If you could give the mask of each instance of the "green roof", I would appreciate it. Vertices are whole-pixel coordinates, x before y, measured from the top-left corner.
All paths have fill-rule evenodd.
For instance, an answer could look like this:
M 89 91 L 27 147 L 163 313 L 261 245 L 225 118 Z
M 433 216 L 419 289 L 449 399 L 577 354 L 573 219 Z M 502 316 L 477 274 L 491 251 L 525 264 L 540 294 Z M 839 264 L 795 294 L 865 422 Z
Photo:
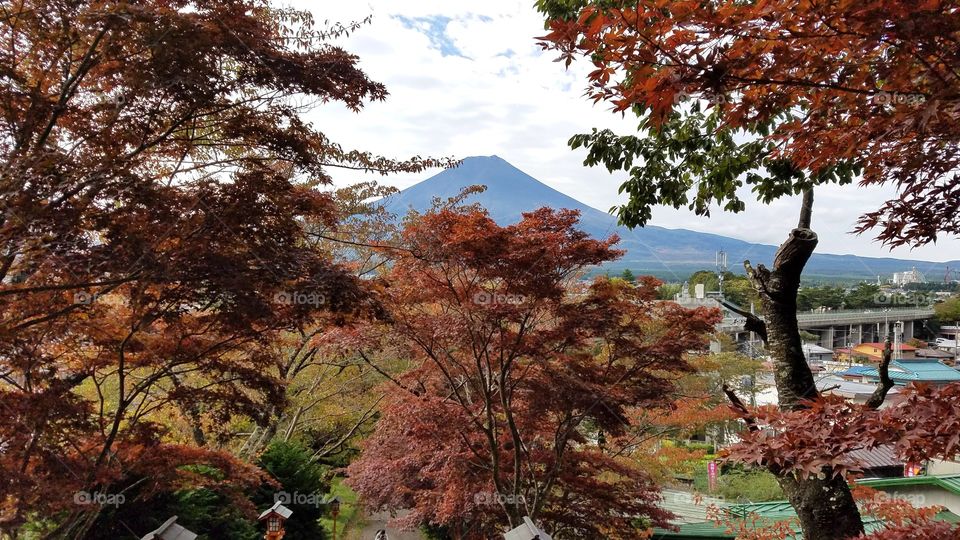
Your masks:
M 884 487 L 930 486 L 939 487 L 956 495 L 960 495 L 960 474 L 955 475 L 902 477 L 862 479 L 857 481 L 858 484 L 875 488 Z
M 778 522 L 793 520 L 791 525 L 796 533 L 796 538 L 802 538 L 796 514 L 789 502 L 785 501 L 732 505 L 724 510 L 731 518 L 752 516 L 744 521 L 745 528 L 758 529 L 771 526 Z M 722 539 L 735 539 L 735 534 L 727 531 L 727 526 L 723 524 L 717 524 L 712 521 L 683 524 L 678 526 L 679 531 L 672 531 L 664 529 L 655 529 L 653 538 L 662 540 L 675 539 L 693 540 Z M 865 530 L 868 534 L 883 528 L 883 522 L 872 516 L 863 516 Z M 943 511 L 936 515 L 936 519 L 953 523 L 960 523 L 960 516 L 948 511 Z M 956 479 L 960 480 L 959 474 Z

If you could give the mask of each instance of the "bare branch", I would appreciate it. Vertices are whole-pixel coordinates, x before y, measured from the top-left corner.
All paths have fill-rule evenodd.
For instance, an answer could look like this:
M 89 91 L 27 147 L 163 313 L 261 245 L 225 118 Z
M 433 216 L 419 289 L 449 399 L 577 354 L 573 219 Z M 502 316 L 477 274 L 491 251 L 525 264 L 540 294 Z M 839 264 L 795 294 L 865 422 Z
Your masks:
M 882 405 L 889 390 L 894 387 L 894 383 L 889 374 L 889 365 L 892 359 L 892 348 L 891 344 L 892 336 L 892 332 L 887 337 L 885 343 L 881 361 L 878 369 L 880 380 L 879 384 L 875 391 L 865 403 L 866 406 L 872 409 L 877 409 Z
M 369 359 L 363 351 L 358 351 L 359 357 L 367 364 L 380 374 L 399 387 L 415 396 L 419 396 L 422 394 L 416 390 L 410 388 L 395 378 L 375 364 L 372 360 Z
M 797 229 L 810 229 L 811 225 L 813 200 L 813 188 L 811 187 L 804 190 L 800 215 L 798 226 Z

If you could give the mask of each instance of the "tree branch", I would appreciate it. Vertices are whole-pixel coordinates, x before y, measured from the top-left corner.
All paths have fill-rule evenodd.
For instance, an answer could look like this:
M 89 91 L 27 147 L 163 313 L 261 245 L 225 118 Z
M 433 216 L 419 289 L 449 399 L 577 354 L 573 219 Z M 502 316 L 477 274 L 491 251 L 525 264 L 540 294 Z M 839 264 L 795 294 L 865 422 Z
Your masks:
M 731 408 L 744 419 L 747 424 L 750 431 L 759 431 L 759 427 L 754 417 L 744 403 L 728 385 L 724 384 L 722 387 L 723 392 L 725 393 L 731 403 Z
M 390 381 L 397 386 L 415 396 L 419 396 L 422 394 L 416 390 L 410 388 L 379 367 L 371 360 L 366 356 L 364 352 L 358 350 L 358 355 L 364 362 Z
M 760 318 L 755 315 L 724 299 L 718 300 L 722 306 L 746 319 L 744 326 L 745 330 L 757 333 L 766 344 L 767 342 L 767 331 L 765 322 Z
M 800 215 L 797 229 L 811 229 L 812 209 L 814 199 L 813 194 L 813 188 L 811 187 L 804 190 Z
M 866 406 L 872 409 L 877 409 L 882 405 L 889 390 L 894 387 L 894 383 L 889 374 L 889 365 L 892 359 L 892 349 L 891 344 L 892 332 L 886 339 L 881 361 L 878 369 L 880 380 L 879 384 L 875 391 L 865 403 Z

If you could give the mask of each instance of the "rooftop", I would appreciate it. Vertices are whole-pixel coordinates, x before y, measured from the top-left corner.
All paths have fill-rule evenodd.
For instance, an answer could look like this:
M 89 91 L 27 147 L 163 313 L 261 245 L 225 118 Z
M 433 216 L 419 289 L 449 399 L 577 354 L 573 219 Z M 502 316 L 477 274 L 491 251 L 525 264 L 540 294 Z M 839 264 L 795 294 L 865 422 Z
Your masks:
M 141 540 L 195 540 L 198 535 L 184 528 L 176 523 L 178 516 L 172 516 L 157 529 L 144 536 Z
M 960 381 L 960 371 L 935 361 L 920 361 L 913 360 L 904 362 L 896 361 L 891 362 L 889 373 L 894 382 L 904 383 L 913 382 L 949 382 Z M 879 378 L 878 368 L 871 366 L 853 366 L 841 375 L 858 376 L 864 376 L 874 378 Z
M 831 374 L 831 375 L 817 380 L 816 385 L 821 392 L 828 392 L 848 398 L 865 398 L 874 393 L 876 389 L 876 384 L 847 380 Z M 858 372 L 857 368 L 867 368 L 867 366 L 856 366 L 844 372 L 836 375 L 841 375 L 864 376 L 864 374 Z M 887 393 L 891 395 L 898 393 L 897 388 L 893 388 Z M 849 372 L 856 370 L 853 374 Z
M 886 478 L 862 479 L 857 481 L 858 484 L 874 487 L 934 486 L 939 487 L 956 495 L 960 495 L 960 474 L 955 475 L 933 476 L 920 476 L 908 477 Z
M 292 514 L 292 510 L 283 505 L 280 501 L 276 501 L 273 506 L 262 512 L 258 518 L 258 520 L 262 520 L 272 513 L 276 513 L 277 514 L 284 519 L 289 518 Z
M 916 354 L 918 357 L 937 358 L 942 358 L 951 359 L 955 356 L 953 354 L 945 351 L 935 349 L 925 348 L 920 348 L 916 350 Z
M 874 348 L 878 349 L 882 349 L 885 347 L 885 343 L 871 342 L 866 343 L 862 343 L 857 346 L 865 346 Z M 911 351 L 916 350 L 916 347 L 909 345 L 905 344 L 901 344 L 899 348 L 903 351 Z
M 863 449 L 852 451 L 848 455 L 856 461 L 864 470 L 899 467 L 903 468 L 904 462 L 896 456 L 893 445 L 884 445 L 873 449 Z M 864 479 L 861 483 L 866 482 Z
M 725 507 L 728 503 L 722 499 L 706 495 L 696 494 L 681 490 L 668 488 L 662 490 L 662 500 L 659 506 L 677 516 L 670 522 L 676 525 L 687 523 L 694 523 L 707 521 L 707 510 L 709 506 Z
M 848 369 L 838 374 L 844 376 L 862 376 L 866 374 L 871 371 L 876 374 L 876 369 L 871 366 L 864 366 L 858 365 L 856 366 L 852 366 L 848 368 Z
M 801 532 L 795 511 L 787 501 L 775 501 L 773 502 L 733 505 L 726 509 L 727 519 L 731 521 L 742 520 L 743 528 L 756 530 L 769 527 L 779 522 L 789 522 L 796 533 L 796 538 L 802 538 Z M 735 539 L 735 533 L 728 530 L 726 522 L 718 524 L 712 521 L 683 524 L 678 527 L 678 531 L 654 529 L 653 539 L 710 539 L 714 538 Z M 862 515 L 865 530 L 867 534 L 878 531 L 884 527 L 884 523 L 874 516 Z M 948 511 L 938 513 L 935 519 L 960 524 L 960 517 Z
M 804 352 L 812 354 L 833 354 L 833 350 L 811 343 L 804 343 L 802 346 Z

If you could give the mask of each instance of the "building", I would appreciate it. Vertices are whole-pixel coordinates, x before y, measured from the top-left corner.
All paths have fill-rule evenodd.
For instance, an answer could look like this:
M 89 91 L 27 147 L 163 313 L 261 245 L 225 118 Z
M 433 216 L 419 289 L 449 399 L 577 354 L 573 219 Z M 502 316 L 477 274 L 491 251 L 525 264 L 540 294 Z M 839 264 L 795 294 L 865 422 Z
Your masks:
M 877 342 L 871 343 L 862 343 L 851 348 L 838 350 L 838 356 L 841 360 L 868 363 L 866 362 L 879 363 L 882 359 L 885 343 Z M 899 344 L 900 359 L 911 359 L 916 357 L 916 347 L 905 344 Z
M 939 330 L 939 337 L 945 339 L 955 341 L 960 337 L 960 326 L 954 325 L 942 325 Z
M 856 373 L 859 376 L 846 375 L 847 372 L 840 374 L 832 374 L 818 379 L 816 383 L 819 390 L 824 394 L 838 395 L 852 402 L 860 404 L 865 403 L 877 388 L 877 384 L 873 382 L 863 382 L 863 370 L 872 369 L 868 366 L 854 366 L 846 371 Z M 899 392 L 898 388 L 894 387 L 888 391 L 885 403 L 891 403 Z
M 825 370 L 825 363 L 833 360 L 833 350 L 811 343 L 804 343 L 802 347 L 805 358 L 812 371 L 819 372 Z
M 926 281 L 925 276 L 916 269 L 916 267 L 914 267 L 909 271 L 893 273 L 891 283 L 896 286 L 901 287 L 908 284 L 915 283 L 925 283 Z
M 922 359 L 941 362 L 947 365 L 954 365 L 955 355 L 954 353 L 943 350 L 928 348 L 918 348 L 915 352 L 916 359 Z

